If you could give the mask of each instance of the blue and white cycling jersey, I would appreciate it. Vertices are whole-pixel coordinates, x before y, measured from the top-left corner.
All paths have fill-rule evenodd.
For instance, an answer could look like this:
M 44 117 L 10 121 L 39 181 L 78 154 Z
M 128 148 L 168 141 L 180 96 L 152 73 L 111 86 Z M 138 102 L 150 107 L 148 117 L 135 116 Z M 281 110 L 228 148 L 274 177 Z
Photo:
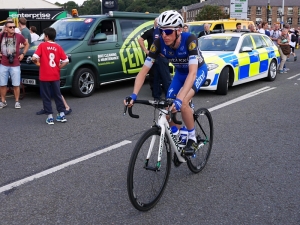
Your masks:
M 146 60 L 153 62 L 157 57 L 160 54 L 164 55 L 174 66 L 179 73 L 184 74 L 188 74 L 189 70 L 189 64 L 198 64 L 198 68 L 205 64 L 204 59 L 198 46 L 198 41 L 195 35 L 188 33 L 181 33 L 181 41 L 179 46 L 176 50 L 166 45 L 165 44 L 162 38 L 156 39 L 150 48 L 149 55 Z M 150 63 L 146 65 L 151 67 Z

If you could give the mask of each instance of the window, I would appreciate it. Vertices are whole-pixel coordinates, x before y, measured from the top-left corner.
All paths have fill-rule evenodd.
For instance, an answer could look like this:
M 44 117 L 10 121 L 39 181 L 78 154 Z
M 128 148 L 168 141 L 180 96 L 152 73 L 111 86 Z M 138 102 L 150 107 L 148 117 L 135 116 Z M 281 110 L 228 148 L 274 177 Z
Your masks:
M 253 38 L 256 46 L 256 49 L 258 49 L 266 47 L 267 45 L 263 39 L 262 39 L 261 35 L 252 35 Z
M 107 38 L 106 42 L 115 42 L 117 41 L 117 37 L 116 30 L 115 21 L 109 20 L 104 20 L 100 22 L 94 31 L 94 38 L 98 33 L 106 34 Z
M 300 17 L 298 17 L 298 23 L 300 26 Z
M 250 37 L 251 36 L 246 36 L 243 41 L 241 46 L 241 50 L 243 47 L 250 47 L 252 50 L 254 48 L 253 45 L 252 41 Z
M 300 7 L 298 7 L 298 15 L 300 15 Z
M 261 7 L 256 7 L 256 15 L 261 15 Z
M 281 17 L 282 13 L 282 7 L 278 7 L 277 16 Z
M 293 15 L 293 8 L 292 7 L 288 7 L 287 15 L 288 14 L 289 15 Z
M 251 7 L 248 6 L 247 13 L 249 16 L 251 13 Z
M 120 20 L 120 24 L 122 32 L 122 37 L 124 41 L 127 37 L 128 37 L 130 33 L 134 31 L 134 29 L 135 29 L 139 26 L 145 22 L 148 22 L 144 20 L 127 20 L 125 19 L 123 20 L 124 19 Z M 145 30 L 148 28 L 143 29 Z
M 287 17 L 287 22 L 288 24 L 292 24 L 292 18 L 290 16 L 288 19 Z

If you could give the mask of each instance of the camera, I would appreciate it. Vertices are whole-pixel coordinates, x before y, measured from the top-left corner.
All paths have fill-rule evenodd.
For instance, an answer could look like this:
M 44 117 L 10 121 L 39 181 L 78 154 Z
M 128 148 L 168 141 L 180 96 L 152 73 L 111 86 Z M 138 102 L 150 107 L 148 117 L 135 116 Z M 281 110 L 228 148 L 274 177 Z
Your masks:
M 13 54 L 8 54 L 7 57 L 9 61 L 10 64 L 13 64 L 15 55 Z

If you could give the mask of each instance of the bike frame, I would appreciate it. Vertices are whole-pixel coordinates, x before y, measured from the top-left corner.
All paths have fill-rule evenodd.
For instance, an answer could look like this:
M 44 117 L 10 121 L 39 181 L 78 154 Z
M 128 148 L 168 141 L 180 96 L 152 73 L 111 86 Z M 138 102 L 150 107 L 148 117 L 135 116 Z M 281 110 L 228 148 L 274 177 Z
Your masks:
M 183 157 L 181 155 L 182 148 L 180 147 L 179 146 L 174 135 L 171 130 L 168 122 L 166 116 L 168 114 L 168 110 L 164 109 L 161 109 L 159 113 L 157 124 L 157 126 L 159 126 L 161 130 L 159 149 L 158 151 L 159 151 L 157 162 L 157 168 L 161 167 L 160 166 L 161 158 L 164 145 L 164 141 L 165 135 L 169 138 L 171 146 L 171 152 L 173 152 L 174 151 L 177 156 L 178 160 L 181 162 L 186 162 L 186 159 Z M 153 147 L 156 140 L 157 136 L 153 136 L 150 144 L 147 156 L 147 160 L 149 159 L 153 150 Z

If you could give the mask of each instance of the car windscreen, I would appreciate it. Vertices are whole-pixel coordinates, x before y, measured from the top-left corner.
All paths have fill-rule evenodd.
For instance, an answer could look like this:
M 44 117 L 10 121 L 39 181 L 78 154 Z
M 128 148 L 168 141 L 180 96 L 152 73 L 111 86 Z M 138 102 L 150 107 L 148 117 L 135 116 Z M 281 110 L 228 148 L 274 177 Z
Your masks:
M 82 40 L 94 22 L 95 20 L 91 18 L 69 18 L 60 20 L 58 20 L 50 26 L 56 30 L 56 36 L 55 41 L 62 40 Z M 44 34 L 42 34 L 39 39 L 39 40 L 43 40 L 44 38 Z
M 239 37 L 227 36 L 216 36 L 209 35 L 205 36 L 202 36 L 198 41 L 199 47 L 201 51 L 234 51 L 236 48 Z
M 198 37 L 200 32 L 204 30 L 204 24 L 199 25 L 201 24 L 197 25 L 189 25 L 188 32 L 192 33 L 193 34 L 197 37 Z

